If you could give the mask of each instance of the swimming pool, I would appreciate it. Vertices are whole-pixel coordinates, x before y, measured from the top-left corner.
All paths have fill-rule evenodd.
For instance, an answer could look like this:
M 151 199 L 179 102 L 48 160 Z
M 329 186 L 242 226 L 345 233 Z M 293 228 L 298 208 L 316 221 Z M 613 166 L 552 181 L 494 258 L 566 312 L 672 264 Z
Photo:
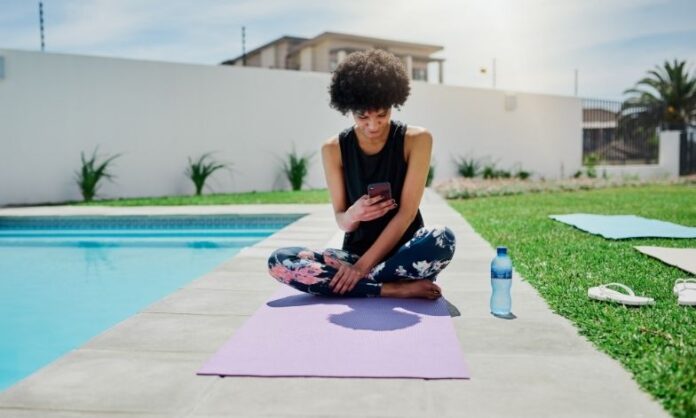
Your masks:
M 0 217 L 0 391 L 6 388 L 115 324 L 165 296 L 190 281 L 210 271 L 245 247 L 252 245 L 303 215 L 207 215 L 203 216 L 139 216 Z

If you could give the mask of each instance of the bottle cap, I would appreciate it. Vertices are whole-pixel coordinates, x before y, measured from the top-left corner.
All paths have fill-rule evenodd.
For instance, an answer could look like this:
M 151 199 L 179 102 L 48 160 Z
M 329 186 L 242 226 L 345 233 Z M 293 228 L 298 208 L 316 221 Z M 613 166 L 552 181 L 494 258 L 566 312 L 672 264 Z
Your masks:
M 503 246 L 498 246 L 497 249 L 497 254 L 500 255 L 506 255 L 507 253 L 507 247 Z

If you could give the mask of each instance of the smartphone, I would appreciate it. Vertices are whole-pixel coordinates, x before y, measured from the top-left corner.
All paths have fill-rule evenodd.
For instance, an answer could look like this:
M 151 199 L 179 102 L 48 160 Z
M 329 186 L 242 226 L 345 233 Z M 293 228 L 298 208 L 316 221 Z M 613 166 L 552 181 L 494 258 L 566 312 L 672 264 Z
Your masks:
M 389 182 L 380 182 L 378 183 L 372 183 L 367 186 L 368 196 L 371 198 L 379 195 L 383 197 L 383 200 L 388 200 L 392 199 L 391 191 L 391 187 Z

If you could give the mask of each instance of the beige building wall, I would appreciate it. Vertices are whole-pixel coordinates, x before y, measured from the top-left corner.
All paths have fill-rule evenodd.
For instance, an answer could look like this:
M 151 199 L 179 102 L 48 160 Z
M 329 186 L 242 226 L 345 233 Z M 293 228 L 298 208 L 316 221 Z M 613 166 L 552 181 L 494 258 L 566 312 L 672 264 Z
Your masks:
M 315 58 L 314 49 L 313 47 L 305 47 L 300 51 L 299 58 L 300 62 L 299 71 L 312 71 L 314 67 Z
M 285 41 L 280 43 L 276 46 L 276 57 L 275 55 L 276 68 L 285 69 L 287 68 L 286 63 L 286 58 L 288 53 L 289 47 L 289 43 Z
M 260 57 L 261 67 L 266 68 L 276 68 L 276 56 L 277 52 L 275 46 L 270 46 L 265 48 L 260 51 Z
M 318 43 L 313 46 L 314 59 L 313 64 L 313 70 L 323 72 L 330 72 L 329 67 L 329 55 L 330 41 L 323 41 Z

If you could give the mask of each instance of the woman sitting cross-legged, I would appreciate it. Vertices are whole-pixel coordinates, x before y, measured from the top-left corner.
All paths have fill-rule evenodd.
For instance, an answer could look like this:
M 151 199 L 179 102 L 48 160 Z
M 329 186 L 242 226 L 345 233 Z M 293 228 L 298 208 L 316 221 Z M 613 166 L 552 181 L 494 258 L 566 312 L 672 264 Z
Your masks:
M 410 93 L 409 78 L 403 65 L 397 57 L 383 50 L 350 53 L 333 72 L 330 88 L 331 106 L 343 114 L 351 112 L 356 124 L 326 141 L 322 147 L 322 160 L 337 224 L 345 233 L 342 249 L 327 249 L 320 252 L 301 247 L 278 248 L 268 259 L 269 273 L 277 280 L 301 291 L 316 295 L 362 297 L 410 297 L 434 299 L 441 297 L 441 288 L 433 282 L 450 261 L 455 251 L 455 236 L 449 228 L 442 226 L 425 227 L 419 208 L 430 164 L 433 137 L 426 129 L 391 120 L 391 108 L 402 106 Z M 368 195 L 368 184 L 390 183 L 392 196 Z

